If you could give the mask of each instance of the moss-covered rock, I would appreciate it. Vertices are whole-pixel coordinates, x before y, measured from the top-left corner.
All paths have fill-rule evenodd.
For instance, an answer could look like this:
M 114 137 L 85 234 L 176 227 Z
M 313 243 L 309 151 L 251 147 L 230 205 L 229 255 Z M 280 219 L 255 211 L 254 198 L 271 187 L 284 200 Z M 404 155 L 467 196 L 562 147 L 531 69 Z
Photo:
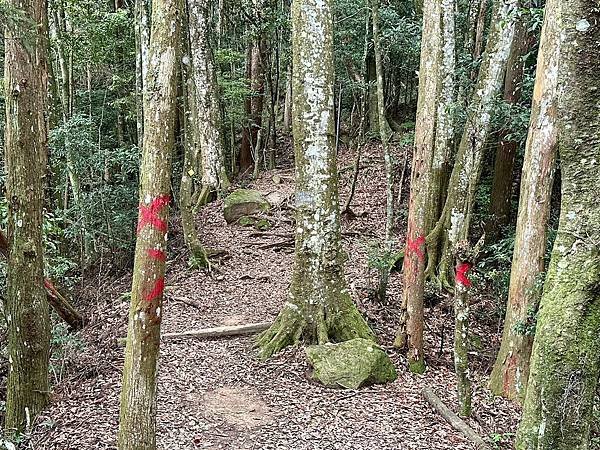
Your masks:
M 340 387 L 350 389 L 356 389 L 365 385 L 377 383 L 384 383 L 395 380 L 397 376 L 395 368 L 389 357 L 378 345 L 368 339 L 358 338 L 340 343 L 310 346 L 306 348 L 306 356 L 313 369 L 311 377 L 329 387 Z
M 254 190 L 244 189 L 238 189 L 228 196 L 224 201 L 224 216 L 227 223 L 232 223 L 244 216 L 250 216 L 268 211 L 271 206 L 270 204 L 260 192 Z

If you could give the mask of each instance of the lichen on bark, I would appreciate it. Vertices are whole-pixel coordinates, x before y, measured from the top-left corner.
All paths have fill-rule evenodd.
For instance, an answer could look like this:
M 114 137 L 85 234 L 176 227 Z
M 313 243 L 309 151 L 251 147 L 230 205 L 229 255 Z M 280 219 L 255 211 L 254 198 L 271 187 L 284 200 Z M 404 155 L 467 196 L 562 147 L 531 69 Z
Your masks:
M 21 13 L 36 26 L 30 33 L 8 25 L 5 36 L 5 68 L 4 77 L 6 112 L 5 145 L 6 171 L 6 197 L 8 205 L 8 242 L 7 287 L 5 313 L 8 331 L 8 370 L 5 427 L 8 435 L 31 431 L 37 416 L 47 404 L 49 396 L 48 370 L 50 346 L 50 324 L 48 306 L 44 289 L 44 261 L 42 228 L 45 174 L 47 159 L 47 132 L 45 119 L 47 84 L 47 31 L 45 26 L 46 0 L 9 0 L 7 6 Z
M 309 343 L 339 342 L 360 337 L 374 340 L 374 335 L 351 299 L 344 276 L 343 267 L 346 257 L 341 247 L 339 196 L 334 143 L 333 102 L 333 68 L 332 13 L 330 0 L 297 0 L 292 5 L 293 82 L 293 128 L 296 165 L 296 248 L 294 268 L 288 301 L 271 327 L 259 336 L 257 343 L 260 358 L 267 358 L 286 346 L 295 344 L 302 340 Z
M 550 210 L 557 141 L 556 116 L 556 99 L 558 91 L 558 69 L 560 53 L 560 17 L 558 13 L 558 0 L 548 0 L 545 7 L 545 17 L 538 58 L 531 117 L 523 165 L 520 199 L 515 238 L 515 249 L 513 254 L 508 299 L 501 344 L 489 382 L 491 392 L 522 402 L 525 398 L 533 336 L 521 333 L 516 325 L 526 322 L 533 311 L 537 311 L 540 298 L 538 286 L 544 273 L 544 258 L 546 250 L 546 231 Z
M 155 428 L 156 414 L 156 377 L 162 315 L 167 236 L 168 208 L 170 195 L 171 156 L 175 141 L 176 86 L 180 28 L 178 18 L 179 0 L 152 0 L 152 25 L 147 77 L 144 81 L 143 105 L 144 117 L 144 128 L 142 158 L 140 174 L 138 234 L 136 244 L 131 297 L 121 399 L 118 450 L 154 450 L 156 446 Z
M 600 40 L 600 11 L 596 0 L 567 0 L 559 2 L 560 30 L 564 37 L 558 71 L 558 84 L 561 88 L 558 99 L 558 122 L 559 152 L 561 163 L 561 212 L 558 231 L 554 245 L 539 312 L 522 420 L 518 430 L 516 448 L 520 450 L 583 450 L 589 448 L 589 436 L 594 400 L 600 373 L 600 210 L 597 203 L 597 187 L 600 159 L 600 117 L 597 107 L 600 103 L 598 44 Z

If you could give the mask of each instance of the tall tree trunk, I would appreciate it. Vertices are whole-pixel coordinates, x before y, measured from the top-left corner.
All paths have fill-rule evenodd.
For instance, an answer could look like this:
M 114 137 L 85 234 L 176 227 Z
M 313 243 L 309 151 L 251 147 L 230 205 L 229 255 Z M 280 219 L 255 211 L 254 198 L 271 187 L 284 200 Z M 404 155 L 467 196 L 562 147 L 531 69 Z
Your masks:
M 456 106 L 456 82 L 455 78 L 456 60 L 456 45 L 455 26 L 456 0 L 440 0 L 440 47 L 438 83 L 439 95 L 437 105 L 434 143 L 435 147 L 430 175 L 428 207 L 428 215 L 425 229 L 428 234 L 439 218 L 446 197 L 448 179 L 450 175 L 452 155 L 455 145 L 455 123 L 453 111 Z M 426 278 L 434 276 L 440 249 L 436 246 L 427 246 L 427 261 Z
M 438 272 L 439 283 L 445 287 L 450 287 L 454 275 L 452 251 L 447 232 L 457 224 L 458 241 L 466 240 L 477 186 L 482 166 L 483 150 L 489 135 L 492 111 L 495 98 L 501 87 L 507 61 L 514 36 L 518 0 L 497 0 L 492 22 L 494 26 L 491 30 L 478 81 L 469 109 L 465 126 L 452 173 L 449 182 L 447 199 L 440 219 L 434 230 L 428 238 L 428 246 L 438 245 L 437 238 L 442 237 L 442 250 Z
M 140 177 L 138 234 L 136 247 L 121 400 L 120 424 L 118 445 L 120 450 L 133 449 L 155 449 L 156 381 L 165 269 L 170 181 L 171 156 L 174 145 L 174 132 L 175 128 L 179 34 L 178 18 L 179 0 L 154 0 L 152 6 L 152 23 L 148 71 L 144 89 L 144 138 Z
M 372 332 L 352 301 L 348 291 L 343 271 L 344 255 L 341 246 L 341 235 L 337 170 L 334 144 L 333 41 L 331 0 L 316 2 L 308 0 L 296 0 L 292 7 L 293 87 L 293 127 L 296 162 L 296 253 L 289 298 L 273 325 L 259 337 L 260 356 L 265 359 L 283 348 L 303 340 L 308 343 L 338 342 L 358 337 L 374 339 Z
M 521 189 L 507 307 L 501 346 L 490 379 L 490 389 L 497 395 L 502 395 L 522 402 L 525 398 L 533 336 L 532 330 L 522 329 L 532 319 L 537 310 L 541 292 L 541 277 L 544 272 L 544 257 L 546 249 L 546 234 L 554 176 L 557 139 L 556 115 L 558 88 L 557 69 L 560 59 L 560 32 L 557 0 L 549 0 L 546 5 L 544 25 L 539 49 L 532 111 L 522 172 Z
M 47 404 L 49 396 L 48 370 L 50 343 L 50 326 L 48 306 L 43 286 L 44 276 L 43 234 L 42 230 L 44 186 L 47 158 L 47 133 L 45 113 L 47 104 L 47 32 L 45 18 L 47 4 L 45 0 L 7 0 L 8 6 L 22 12 L 35 26 L 27 30 L 5 27 L 5 67 L 4 80 L 7 123 L 5 128 L 6 196 L 8 203 L 8 240 L 7 291 L 5 308 L 8 330 L 9 370 L 7 388 L 5 427 L 9 434 L 30 431 L 36 417 Z
M 375 57 L 374 52 L 368 51 L 366 55 L 366 78 L 368 85 L 368 107 L 369 127 L 369 131 L 375 134 L 379 134 L 379 119 L 377 93 L 377 74 Z
M 286 93 L 284 102 L 284 106 L 283 129 L 284 133 L 289 133 L 291 129 L 292 117 L 292 73 L 293 69 L 291 64 L 289 64 L 287 73 L 286 88 Z
M 221 133 L 221 112 L 219 104 L 217 80 L 214 61 L 209 41 L 210 32 L 209 11 L 209 2 L 205 0 L 187 0 L 189 18 L 188 22 L 189 30 L 191 73 L 194 87 L 189 91 L 195 95 L 195 106 L 197 110 L 197 121 L 192 124 L 195 128 L 196 142 L 199 147 L 198 153 L 201 157 L 200 165 L 202 172 L 202 184 L 206 189 L 220 193 L 229 186 L 229 182 L 226 171 L 224 149 Z
M 490 204 L 490 219 L 486 226 L 486 241 L 492 243 L 497 241 L 502 231 L 510 222 L 513 187 L 513 174 L 518 145 L 516 141 L 508 139 L 508 130 L 504 129 L 499 132 L 499 143 L 496 150 Z M 524 72 L 524 63 L 523 58 L 529 49 L 530 42 L 525 25 L 521 17 L 516 24 L 515 36 L 508 61 L 504 85 L 504 101 L 511 106 L 517 105 L 521 98 L 522 87 Z
M 484 38 L 483 40 L 484 35 L 486 20 L 488 8 L 488 0 L 481 0 L 478 11 L 478 15 L 475 32 L 475 36 L 473 50 L 473 56 L 472 54 L 473 61 L 478 61 L 481 56 L 483 48 Z M 476 77 L 476 73 L 473 73 L 472 78 L 475 79 Z
M 199 5 L 191 5 L 195 0 L 181 1 L 183 14 L 181 19 L 182 33 L 182 60 L 181 69 L 183 93 L 183 129 L 184 163 L 179 192 L 180 196 L 179 200 L 184 240 L 190 252 L 189 267 L 198 268 L 208 267 L 208 257 L 199 237 L 194 217 L 194 199 L 199 204 L 204 204 L 207 200 L 211 187 L 200 182 L 201 173 L 204 173 L 200 155 L 204 149 L 214 152 L 220 143 L 212 140 L 215 136 L 212 124 L 208 122 L 205 99 L 207 91 L 206 84 L 198 86 L 197 81 L 202 76 L 196 76 L 195 71 L 206 74 L 202 67 L 196 69 L 195 64 L 203 64 L 203 61 L 196 61 L 190 56 L 191 48 L 192 32 L 190 28 L 190 21 L 196 21 L 197 17 L 192 17 L 191 10 Z M 213 174 L 210 168 L 205 172 Z M 214 187 L 218 186 L 219 182 L 215 181 Z M 207 144 L 214 147 L 206 148 Z
M 381 45 L 379 31 L 379 0 L 371 0 L 371 9 L 373 32 L 374 55 L 375 55 L 377 106 L 379 129 L 383 149 L 385 165 L 386 189 L 386 220 L 384 245 L 385 259 L 389 258 L 391 254 L 393 243 L 394 204 L 393 189 L 393 165 L 391 152 L 389 146 L 390 132 L 385 113 L 384 83 Z M 390 272 L 390 269 L 387 264 L 380 271 L 380 278 L 378 292 L 378 296 L 381 301 L 385 300 L 388 281 Z
M 151 0 L 135 0 L 135 28 L 136 50 L 136 101 L 138 146 L 141 150 L 143 143 L 144 122 L 143 107 L 143 103 L 144 81 L 147 75 L 149 50 L 151 7 Z
M 242 131 L 242 137 L 240 149 L 239 162 L 239 167 L 242 174 L 248 171 L 252 167 L 253 161 L 253 157 L 252 152 L 253 148 L 251 130 L 252 124 L 251 120 L 252 106 L 251 96 L 246 96 L 244 103 L 244 110 L 247 121 Z M 252 61 L 253 43 L 250 41 L 246 54 L 246 78 L 250 81 L 252 77 Z
M 402 296 L 402 317 L 394 346 L 407 349 L 409 367 L 412 372 L 423 372 L 425 368 L 423 356 L 423 311 L 424 275 L 426 258 L 425 238 L 438 217 L 440 199 L 444 189 L 454 133 L 451 112 L 454 95 L 455 38 L 454 33 L 454 0 L 426 0 L 423 5 L 423 29 L 420 73 L 428 75 L 420 77 L 411 186 L 407 235 L 403 269 L 405 287 Z M 436 251 L 431 251 L 428 257 L 435 257 Z
M 600 11 L 597 0 L 565 0 L 558 2 L 559 18 L 551 23 L 564 39 L 561 45 L 558 84 L 561 88 L 558 101 L 558 129 L 561 170 L 562 197 L 560 221 L 541 301 L 531 360 L 531 367 L 522 419 L 517 436 L 516 449 L 584 450 L 589 448 L 589 436 L 600 371 L 600 208 L 598 204 L 598 184 L 600 157 L 600 115 L 597 107 L 600 103 L 600 91 L 598 47 L 600 40 Z

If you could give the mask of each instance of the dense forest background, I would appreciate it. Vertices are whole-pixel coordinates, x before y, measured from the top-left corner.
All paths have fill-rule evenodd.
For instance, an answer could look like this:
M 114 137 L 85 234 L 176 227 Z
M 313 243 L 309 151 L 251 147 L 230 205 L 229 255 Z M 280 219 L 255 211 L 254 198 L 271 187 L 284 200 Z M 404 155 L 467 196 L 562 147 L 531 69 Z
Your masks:
M 589 139 L 590 161 L 597 152 L 597 121 L 580 122 L 555 111 L 581 111 L 567 92 L 587 92 L 581 71 L 570 85 L 565 67 L 578 67 L 572 40 L 552 30 L 552 18 L 568 22 L 592 0 L 571 0 L 573 11 L 555 0 L 376 0 L 296 1 L 312 19 L 301 18 L 289 0 L 49 0 L 37 29 L 27 10 L 38 0 L 27 0 L 26 6 L 0 1 L 0 20 L 6 31 L 0 61 L 9 75 L 12 40 L 47 48 L 47 99 L 41 106 L 47 125 L 47 159 L 44 166 L 42 220 L 44 284 L 51 308 L 49 346 L 50 405 L 33 424 L 0 438 L 0 448 L 112 448 L 120 422 L 119 449 L 137 448 L 128 440 L 146 397 L 137 393 L 136 376 L 156 382 L 154 370 L 134 361 L 156 360 L 162 332 L 158 406 L 141 432 L 153 436 L 156 417 L 162 448 L 300 448 L 413 448 L 432 438 L 432 448 L 600 448 L 597 363 L 559 352 L 572 377 L 564 391 L 525 398 L 525 388 L 543 392 L 552 380 L 552 343 L 572 334 L 598 331 L 596 226 L 584 238 L 566 229 L 567 205 L 579 214 L 592 202 L 588 192 L 571 192 L 566 183 L 599 171 L 574 166 L 581 139 Z M 332 392 L 305 379 L 313 376 L 294 344 L 320 344 L 376 337 L 393 364 L 394 384 Z M 11 421 L 9 373 L 11 369 L 9 253 L 16 231 L 10 215 L 10 151 L 4 141 L 11 135 L 11 104 L 18 96 L 5 77 L 0 96 L 0 192 L 0 301 L 0 421 Z M 590 281 L 584 287 L 561 283 L 586 297 L 557 307 L 560 253 L 581 244 L 591 249 L 578 278 Z M 171 334 L 207 328 L 246 326 L 260 337 L 191 341 Z M 465 436 L 432 412 L 427 392 L 450 407 L 475 436 Z M 548 436 L 554 447 L 527 447 L 526 441 L 540 426 L 542 403 L 565 411 L 549 414 Z M 326 191 L 320 211 L 331 212 L 332 229 L 302 208 L 307 197 Z M 315 270 L 306 232 L 320 229 L 326 269 Z M 319 289 L 339 284 L 339 292 L 323 294 L 324 313 L 295 299 Z M 142 293 L 153 306 L 150 322 L 138 326 L 136 312 Z M 160 315 L 152 350 L 135 341 Z M 577 357 L 599 354 L 597 341 L 585 339 Z M 148 272 L 158 281 L 154 298 L 141 288 Z M 557 142 L 556 129 L 570 130 L 592 129 Z M 173 19 L 170 38 L 159 39 L 164 17 Z M 540 305 L 547 296 L 548 313 L 537 336 Z M 579 241 L 556 241 L 561 226 Z M 318 106 L 326 131 L 309 119 Z M 304 401 L 324 416 L 301 415 Z M 344 322 L 331 319 L 331 310 L 349 312 Z M 556 319 L 561 311 L 574 309 L 582 316 Z M 290 319 L 290 310 L 305 314 L 303 323 Z M 311 153 L 310 140 L 321 144 L 321 156 Z M 326 80 L 305 98 L 313 80 Z M 592 110 L 596 107 L 592 81 L 588 77 Z M 99 430 L 95 437 L 85 430 L 91 422 Z M 585 23 L 578 21 L 575 30 L 587 33 Z M 159 216 L 170 202 L 171 217 Z M 172 84 L 158 77 L 169 72 Z M 539 201 L 527 204 L 528 192 Z M 331 6 L 332 21 L 323 18 Z M 350 425 L 338 425 L 338 414 Z M 243 210 L 230 212 L 237 201 Z

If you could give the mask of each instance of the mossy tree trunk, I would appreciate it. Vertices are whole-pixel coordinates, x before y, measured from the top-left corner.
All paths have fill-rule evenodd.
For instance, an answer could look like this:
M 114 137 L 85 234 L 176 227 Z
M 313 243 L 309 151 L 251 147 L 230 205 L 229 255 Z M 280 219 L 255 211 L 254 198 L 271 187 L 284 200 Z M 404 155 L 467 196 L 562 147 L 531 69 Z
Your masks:
M 8 331 L 9 368 L 7 384 L 5 427 L 9 435 L 30 430 L 37 415 L 46 406 L 49 396 L 48 370 L 50 343 L 50 326 L 48 306 L 44 289 L 44 273 L 43 234 L 42 230 L 45 172 L 47 160 L 47 133 L 45 113 L 47 104 L 47 31 L 44 20 L 47 4 L 45 0 L 7 0 L 8 6 L 20 12 L 31 21 L 31 29 L 23 30 L 9 26 L 5 27 L 5 68 L 4 77 L 6 112 L 5 142 L 6 180 L 6 198 L 8 202 L 8 241 L 7 288 L 5 309 Z
M 558 68 L 560 52 L 560 32 L 557 0 L 548 0 L 545 8 L 545 17 L 538 58 L 531 118 L 525 152 L 522 175 L 520 198 L 508 299 L 501 345 L 488 385 L 494 394 L 522 402 L 525 397 L 533 337 L 533 331 L 530 324 L 538 308 L 544 271 L 544 257 L 546 249 L 546 235 L 554 175 L 557 140 L 556 115 L 558 88 Z
M 448 187 L 448 192 L 443 212 L 434 230 L 428 238 L 428 246 L 440 245 L 440 237 L 442 250 L 437 274 L 440 285 L 444 287 L 452 286 L 454 274 L 453 254 L 448 235 L 452 227 L 457 227 L 458 241 L 466 240 L 468 233 L 471 213 L 474 205 L 474 198 L 482 166 L 483 150 L 489 135 L 491 119 L 495 98 L 500 90 L 514 35 L 518 4 L 518 0 L 496 0 L 493 23 L 478 80 L 468 112 L 466 122 Z
M 358 337 L 374 339 L 374 335 L 354 304 L 349 294 L 344 276 L 343 265 L 346 257 L 341 247 L 341 237 L 338 184 L 334 143 L 333 96 L 334 71 L 333 64 L 332 1 L 295 0 L 292 7 L 293 84 L 293 128 L 296 165 L 296 253 L 289 298 L 273 325 L 259 337 L 257 344 L 262 358 L 267 358 L 286 346 L 295 344 L 302 340 L 307 343 L 339 342 Z
M 560 221 L 541 301 L 532 353 L 530 373 L 522 418 L 517 437 L 516 448 L 520 450 L 544 449 L 563 450 L 583 450 L 589 448 L 589 435 L 600 370 L 600 213 L 597 189 L 600 159 L 600 115 L 597 107 L 600 103 L 600 90 L 598 48 L 600 40 L 600 11 L 597 0 L 564 0 L 558 3 L 560 23 L 553 22 L 565 39 L 561 44 L 558 83 L 561 88 L 558 101 L 558 130 L 561 167 L 562 197 Z
M 152 22 L 148 71 L 144 89 L 144 137 L 140 175 L 140 204 L 136 247 L 121 400 L 120 424 L 118 445 L 120 450 L 131 449 L 155 449 L 156 377 L 163 299 L 167 236 L 168 206 L 170 199 L 170 174 L 176 113 L 176 88 L 179 40 L 179 0 L 154 0 L 152 6 Z
M 449 157 L 452 145 L 453 127 L 451 110 L 454 99 L 454 71 L 455 59 L 454 26 L 454 0 L 425 0 L 423 4 L 423 31 L 421 49 L 420 74 L 428 74 L 420 78 L 411 184 L 407 235 L 403 267 L 404 289 L 402 296 L 402 318 L 394 345 L 406 349 L 410 371 L 423 372 L 425 368 L 423 356 L 423 332 L 424 318 L 423 305 L 426 259 L 426 236 L 437 219 L 441 194 L 444 190 Z M 437 254 L 428 248 L 429 258 Z

